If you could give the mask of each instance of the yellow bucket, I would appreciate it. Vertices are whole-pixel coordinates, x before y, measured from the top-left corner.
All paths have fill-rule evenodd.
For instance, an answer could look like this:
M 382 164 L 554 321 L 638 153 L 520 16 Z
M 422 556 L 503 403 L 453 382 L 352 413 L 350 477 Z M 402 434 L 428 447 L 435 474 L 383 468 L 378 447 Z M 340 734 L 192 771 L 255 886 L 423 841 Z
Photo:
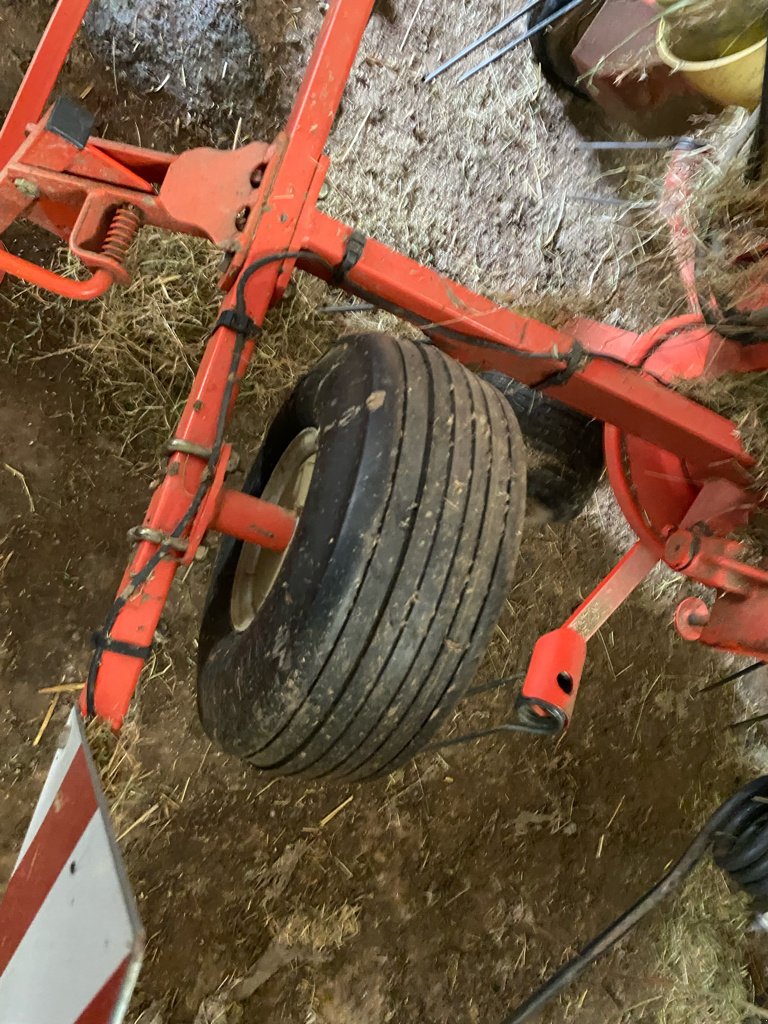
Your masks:
M 765 38 L 738 52 L 714 60 L 694 61 L 681 59 L 672 52 L 667 41 L 667 26 L 662 19 L 657 34 L 657 47 L 660 57 L 668 66 L 680 72 L 693 88 L 724 106 L 737 105 L 751 110 L 756 108 L 761 100 L 763 75 L 766 56 L 766 42 Z

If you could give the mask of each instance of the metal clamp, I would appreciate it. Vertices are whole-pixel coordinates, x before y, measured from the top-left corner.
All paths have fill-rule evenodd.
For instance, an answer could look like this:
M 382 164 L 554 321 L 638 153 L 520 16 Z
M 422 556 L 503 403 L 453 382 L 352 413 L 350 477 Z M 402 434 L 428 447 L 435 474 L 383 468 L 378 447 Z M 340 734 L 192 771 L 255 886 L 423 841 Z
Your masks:
M 190 455 L 208 460 L 212 457 L 212 449 L 202 445 L 179 438 L 173 438 L 167 442 L 165 450 L 167 454 L 174 454 L 176 453 Z
M 174 537 L 160 530 L 144 526 L 138 526 L 131 528 L 128 532 L 129 539 L 136 543 L 144 541 L 174 550 L 182 553 L 187 551 L 188 544 L 187 540 L 182 538 Z

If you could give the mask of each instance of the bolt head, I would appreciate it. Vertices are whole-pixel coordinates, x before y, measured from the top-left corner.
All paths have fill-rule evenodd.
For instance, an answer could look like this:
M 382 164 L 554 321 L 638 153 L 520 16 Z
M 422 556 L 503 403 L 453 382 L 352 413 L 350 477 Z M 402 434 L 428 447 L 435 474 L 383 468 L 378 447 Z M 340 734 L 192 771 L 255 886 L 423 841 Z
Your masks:
M 700 639 L 710 619 L 710 610 L 703 600 L 693 597 L 689 597 L 682 601 L 678 606 L 675 613 L 675 625 L 678 632 L 683 639 L 694 642 Z
M 670 535 L 665 546 L 664 559 L 671 568 L 679 571 L 685 569 L 692 561 L 696 552 L 695 537 L 686 530 L 677 530 Z

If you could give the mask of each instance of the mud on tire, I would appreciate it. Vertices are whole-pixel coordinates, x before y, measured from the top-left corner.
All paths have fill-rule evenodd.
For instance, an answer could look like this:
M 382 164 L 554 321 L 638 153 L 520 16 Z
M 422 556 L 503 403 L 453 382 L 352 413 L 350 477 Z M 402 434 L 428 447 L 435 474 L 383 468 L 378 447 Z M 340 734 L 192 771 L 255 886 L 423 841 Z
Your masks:
M 271 585 L 248 622 L 237 599 L 233 626 L 233 588 L 244 545 L 225 537 L 214 568 L 199 639 L 198 706 L 204 729 L 221 747 L 272 773 L 359 779 L 394 769 L 423 747 L 466 689 L 480 660 L 508 590 L 518 550 L 525 498 L 525 460 L 521 436 L 512 407 L 495 389 L 434 348 L 376 334 L 347 337 L 301 381 L 272 424 L 243 488 L 254 496 L 265 492 L 282 456 L 302 432 L 316 431 L 315 464 L 294 537 Z

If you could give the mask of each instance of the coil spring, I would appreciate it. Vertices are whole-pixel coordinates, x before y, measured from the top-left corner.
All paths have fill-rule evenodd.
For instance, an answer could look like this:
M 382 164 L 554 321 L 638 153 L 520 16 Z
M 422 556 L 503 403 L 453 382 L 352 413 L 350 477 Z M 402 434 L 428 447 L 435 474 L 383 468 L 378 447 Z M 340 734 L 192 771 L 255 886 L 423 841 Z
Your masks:
M 713 845 L 713 857 L 717 865 L 732 878 L 735 883 L 751 896 L 759 899 L 768 897 L 768 784 L 760 796 L 750 795 L 735 807 L 728 819 L 718 832 Z
M 124 206 L 117 210 L 107 231 L 102 248 L 102 253 L 115 261 L 118 265 L 122 266 L 129 248 L 141 225 L 140 217 L 134 208 L 129 206 Z

